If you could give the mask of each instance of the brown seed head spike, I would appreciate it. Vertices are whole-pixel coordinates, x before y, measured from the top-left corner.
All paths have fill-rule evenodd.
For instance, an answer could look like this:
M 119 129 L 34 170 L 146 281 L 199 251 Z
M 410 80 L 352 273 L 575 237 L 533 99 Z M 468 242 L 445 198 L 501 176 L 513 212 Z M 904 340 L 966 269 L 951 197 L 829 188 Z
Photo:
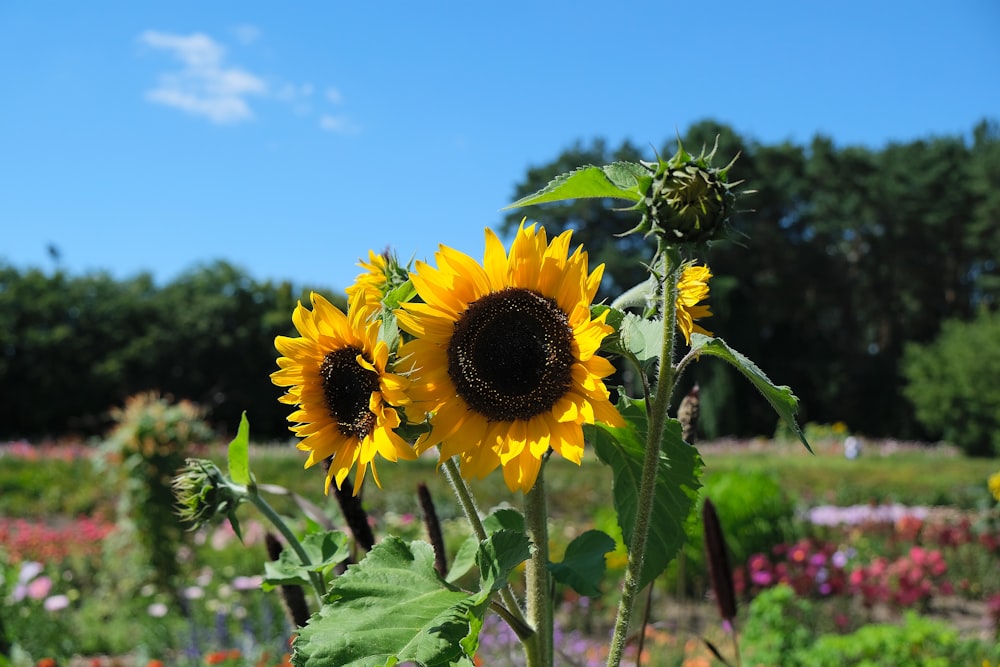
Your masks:
M 705 544 L 708 557 L 709 571 L 712 588 L 715 595 L 721 618 L 725 621 L 732 623 L 736 615 L 736 601 L 734 583 L 728 553 L 722 528 L 714 506 L 710 500 L 706 498 L 702 512 L 704 527 Z

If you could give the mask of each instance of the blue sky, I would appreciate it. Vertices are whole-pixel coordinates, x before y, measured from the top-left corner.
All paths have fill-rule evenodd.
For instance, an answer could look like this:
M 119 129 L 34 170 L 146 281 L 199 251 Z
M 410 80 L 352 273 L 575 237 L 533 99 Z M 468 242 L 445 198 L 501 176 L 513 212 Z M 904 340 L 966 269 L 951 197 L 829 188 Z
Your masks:
M 440 242 L 481 258 L 484 227 L 496 225 L 527 167 L 551 160 L 578 139 L 658 145 L 698 119 L 714 118 L 761 142 L 807 142 L 819 132 L 841 145 L 868 145 L 969 132 L 982 117 L 1000 118 L 1000 4 L 993 0 L 942 2 L 911 1 L 635 2 L 354 3 L 340 2 L 41 2 L 3 0 L 0 14 L 0 259 L 19 267 L 55 268 L 45 248 L 58 246 L 61 267 L 74 274 L 104 269 L 120 279 L 149 270 L 161 284 L 199 263 L 225 258 L 257 277 L 342 290 L 355 278 L 358 258 L 389 245 L 403 257 L 430 258 Z

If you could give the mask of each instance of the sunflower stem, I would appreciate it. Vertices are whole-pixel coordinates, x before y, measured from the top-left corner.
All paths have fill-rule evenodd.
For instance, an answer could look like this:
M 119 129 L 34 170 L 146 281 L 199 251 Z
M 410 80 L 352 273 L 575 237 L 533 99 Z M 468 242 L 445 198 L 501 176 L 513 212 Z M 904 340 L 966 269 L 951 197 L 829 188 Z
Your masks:
M 478 507 L 472 492 L 461 475 L 458 467 L 453 458 L 448 458 L 442 464 L 447 480 L 453 489 L 473 531 L 480 543 L 487 539 L 488 535 L 479 513 Z M 502 601 L 513 618 L 523 627 L 527 624 L 519 603 L 509 585 L 500 589 L 499 593 Z M 523 642 L 527 643 L 526 639 L 522 638 Z M 512 627 L 517 631 L 516 627 Z
M 532 544 L 531 557 L 526 566 L 526 581 L 527 621 L 535 629 L 540 655 L 540 662 L 534 664 L 547 667 L 553 665 L 553 615 L 550 577 L 548 567 L 549 558 L 547 520 L 547 501 L 544 483 L 545 458 L 543 458 L 535 484 L 525 496 L 524 505 L 525 522 L 528 536 Z M 529 667 L 534 667 L 533 663 L 529 663 Z
M 282 535 L 297 555 L 303 565 L 307 567 L 311 565 L 311 561 L 299 540 L 280 516 L 259 493 L 255 485 L 251 484 L 248 488 L 247 498 L 272 524 Z M 319 572 L 310 572 L 310 579 L 320 605 L 322 607 L 325 589 L 322 577 Z
M 662 289 L 663 334 L 659 360 L 659 373 L 652 407 L 647 403 L 648 429 L 633 532 L 628 551 L 628 558 L 620 601 L 607 663 L 608 667 L 619 667 L 623 656 L 632 614 L 639 592 L 639 584 L 648 538 L 660 453 L 660 445 L 675 379 L 673 360 L 676 330 L 676 286 L 679 269 L 681 265 L 679 251 L 669 246 L 658 249 L 663 262 Z

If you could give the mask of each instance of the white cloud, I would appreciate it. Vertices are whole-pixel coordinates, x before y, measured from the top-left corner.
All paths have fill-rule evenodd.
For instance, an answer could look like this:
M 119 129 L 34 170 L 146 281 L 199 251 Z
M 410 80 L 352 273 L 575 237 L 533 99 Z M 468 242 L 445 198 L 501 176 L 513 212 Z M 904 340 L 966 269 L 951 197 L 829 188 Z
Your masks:
M 345 115 L 341 115 L 323 114 L 320 119 L 319 124 L 322 130 L 339 134 L 350 135 L 359 134 L 360 128 L 356 125 Z
M 339 89 L 332 87 L 327 89 L 325 94 L 328 101 L 335 105 L 339 105 L 343 103 L 343 96 Z
M 251 44 L 259 39 L 261 33 L 260 29 L 253 25 L 247 24 L 242 24 L 233 28 L 233 31 L 237 38 L 242 44 L 247 45 Z
M 180 70 L 161 75 L 155 88 L 146 92 L 146 99 L 196 115 L 202 116 L 216 123 L 223 124 L 239 122 L 254 117 L 247 99 L 251 95 L 267 95 L 269 85 L 261 78 L 245 70 L 224 65 L 225 48 L 210 37 L 200 33 L 184 36 L 149 30 L 140 35 L 139 40 L 149 47 L 170 52 L 184 66 Z

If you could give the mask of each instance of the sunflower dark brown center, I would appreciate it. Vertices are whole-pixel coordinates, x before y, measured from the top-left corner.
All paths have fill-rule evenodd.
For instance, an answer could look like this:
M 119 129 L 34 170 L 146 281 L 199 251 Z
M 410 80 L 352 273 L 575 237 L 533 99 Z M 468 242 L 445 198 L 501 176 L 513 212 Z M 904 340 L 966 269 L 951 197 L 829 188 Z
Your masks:
M 471 408 L 491 421 L 527 420 L 552 408 L 571 386 L 571 370 L 574 360 L 572 349 L 573 332 L 566 315 L 553 300 L 527 289 L 509 288 L 487 295 L 471 303 L 455 324 L 454 331 L 448 347 L 448 372 L 457 389 L 457 393 Z
M 335 420 L 342 435 L 364 438 L 374 429 L 376 418 L 369 408 L 370 395 L 379 388 L 378 374 L 361 366 L 357 363 L 357 356 L 363 352 L 355 347 L 347 347 L 328 353 L 320 366 L 320 374 L 325 398 L 331 417 Z

